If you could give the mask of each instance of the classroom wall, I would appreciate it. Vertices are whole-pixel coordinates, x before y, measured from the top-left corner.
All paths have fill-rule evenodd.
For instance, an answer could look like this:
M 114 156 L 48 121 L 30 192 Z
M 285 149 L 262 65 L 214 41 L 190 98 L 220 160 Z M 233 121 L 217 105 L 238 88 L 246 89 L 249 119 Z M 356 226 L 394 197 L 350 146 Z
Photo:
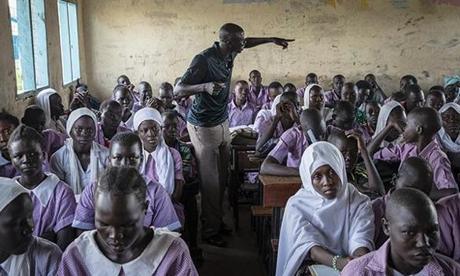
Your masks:
M 34 101 L 34 98 L 17 99 L 16 94 L 16 77 L 14 63 L 12 40 L 11 28 L 9 16 L 8 0 L 0 0 L 0 94 L 0 109 L 4 109 L 21 118 L 25 107 Z M 70 84 L 64 87 L 62 81 L 61 55 L 60 48 L 59 26 L 57 4 L 57 0 L 45 0 L 45 14 L 48 55 L 49 85 L 58 91 L 63 99 L 65 106 L 68 102 L 69 88 Z M 85 79 L 85 72 L 84 35 L 81 14 L 81 0 L 71 0 L 71 2 L 77 3 L 79 7 L 79 24 L 80 30 L 79 35 L 81 74 L 83 79 Z
M 398 88 L 400 75 L 411 73 L 416 74 L 424 88 L 441 81 L 444 74 L 460 73 L 460 5 L 459 0 L 340 0 L 270 0 L 130 0 L 101 0 L 93 1 L 85 0 L 83 10 L 88 80 L 93 92 L 104 97 L 109 97 L 118 75 L 126 73 L 134 83 L 144 80 L 151 82 L 156 88 L 163 81 L 173 82 L 176 77 L 182 74 L 195 54 L 208 47 L 217 39 L 217 31 L 224 22 L 234 22 L 243 26 L 248 36 L 277 36 L 297 39 L 287 50 L 266 45 L 243 52 L 235 63 L 233 80 L 246 79 L 250 69 L 258 69 L 262 72 L 265 85 L 274 80 L 291 81 L 299 86 L 303 84 L 305 74 L 312 71 L 320 75 L 324 86 L 330 86 L 330 79 L 334 74 L 343 73 L 351 80 L 358 80 L 369 72 L 375 73 L 382 86 L 387 90 L 387 94 Z

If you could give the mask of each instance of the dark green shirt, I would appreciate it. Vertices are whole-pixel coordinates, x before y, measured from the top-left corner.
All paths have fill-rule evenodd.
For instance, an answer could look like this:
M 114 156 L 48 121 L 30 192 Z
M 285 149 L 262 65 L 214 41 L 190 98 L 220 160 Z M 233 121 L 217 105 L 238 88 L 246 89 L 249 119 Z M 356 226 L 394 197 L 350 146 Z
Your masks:
M 204 127 L 214 127 L 224 122 L 228 117 L 228 103 L 233 64 L 234 59 L 236 55 L 230 55 L 223 57 L 219 49 L 219 43 L 215 42 L 213 46 L 205 50 L 194 57 L 191 64 L 181 79 L 182 84 L 193 85 L 211 82 L 220 82 L 226 85 L 217 95 L 211 95 L 206 92 L 196 94 L 190 111 L 188 115 L 187 121 L 194 125 Z

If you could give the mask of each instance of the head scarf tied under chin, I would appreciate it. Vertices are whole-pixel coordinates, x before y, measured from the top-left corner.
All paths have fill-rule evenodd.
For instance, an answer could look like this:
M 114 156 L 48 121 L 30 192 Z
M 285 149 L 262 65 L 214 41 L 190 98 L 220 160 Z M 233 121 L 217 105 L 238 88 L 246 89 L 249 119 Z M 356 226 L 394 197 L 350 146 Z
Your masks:
M 279 243 L 276 276 L 283 276 L 294 275 L 313 246 L 320 246 L 328 250 L 335 255 L 350 256 L 358 247 L 365 247 L 372 250 L 374 230 L 373 214 L 369 199 L 357 191 L 347 180 L 345 164 L 342 154 L 335 146 L 327 142 L 318 142 L 308 146 L 303 155 L 299 170 L 302 181 L 302 188 L 288 200 L 284 214 Z M 312 176 L 317 169 L 324 165 L 329 165 L 340 178 L 340 185 L 335 199 L 326 199 L 314 189 L 312 182 Z
M 460 152 L 460 133 L 458 136 L 454 141 L 445 130 L 443 126 L 439 131 L 438 134 L 439 139 L 442 145 L 446 150 L 447 151 L 452 153 L 456 153 Z M 455 103 L 447 103 L 439 110 L 439 114 L 442 114 L 448 110 L 451 109 L 455 110 L 456 113 L 460 114 L 460 105 L 459 105 Z
M 51 114 L 50 102 L 49 98 L 54 94 L 57 94 L 56 90 L 52 89 L 53 88 L 49 88 L 39 92 L 36 97 L 36 104 L 44 111 L 46 119 L 45 127 L 48 129 L 48 128 L 52 128 L 51 121 L 52 121 Z
M 81 183 L 80 174 L 79 172 L 80 170 L 78 157 L 75 152 L 73 146 L 73 140 L 71 134 L 72 128 L 76 121 L 81 118 L 85 116 L 91 118 L 94 123 L 94 129 L 97 130 L 97 119 L 95 114 L 89 109 L 85 107 L 82 107 L 71 112 L 69 116 L 67 121 L 66 128 L 69 138 L 65 140 L 65 145 L 69 154 L 69 168 L 71 183 L 68 183 L 71 187 L 75 194 L 79 194 L 83 191 L 85 183 Z M 98 177 L 98 164 L 103 162 L 106 160 L 100 160 L 99 147 L 97 143 L 93 141 L 92 143 L 90 157 L 91 182 L 97 181 Z
M 316 86 L 320 88 L 321 93 L 324 95 L 324 93 L 323 89 L 320 85 L 316 84 L 311 84 L 306 87 L 304 95 L 304 109 L 308 109 L 309 108 L 310 100 L 310 95 L 312 88 Z M 322 108 L 324 108 L 324 102 L 323 100 L 323 104 Z
M 170 195 L 174 192 L 175 184 L 175 174 L 174 161 L 173 157 L 169 148 L 166 144 L 163 137 L 161 129 L 160 131 L 159 136 L 159 142 L 155 150 L 150 153 L 144 150 L 144 158 L 143 163 L 141 167 L 141 173 L 145 173 L 146 167 L 149 157 L 155 161 L 156 172 L 157 172 L 160 184 L 163 186 Z M 137 111 L 134 116 L 133 123 L 134 129 L 136 132 L 143 121 L 152 120 L 156 122 L 161 126 L 163 126 L 163 120 L 161 115 L 158 110 L 149 107 L 145 107 Z

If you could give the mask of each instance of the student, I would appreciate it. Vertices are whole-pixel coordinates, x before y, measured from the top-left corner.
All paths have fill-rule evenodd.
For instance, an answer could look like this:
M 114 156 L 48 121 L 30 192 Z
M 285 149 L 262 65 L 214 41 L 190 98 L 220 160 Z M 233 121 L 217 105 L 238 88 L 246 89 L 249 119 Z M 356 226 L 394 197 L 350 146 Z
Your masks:
M 233 99 L 229 104 L 228 108 L 229 112 L 229 128 L 240 126 L 251 125 L 253 124 L 256 113 L 255 107 L 248 100 L 249 87 L 247 81 L 241 80 L 236 82 L 234 90 L 234 95 Z
M 342 75 L 335 75 L 333 78 L 333 82 L 332 89 L 328 91 L 325 92 L 325 106 L 329 108 L 334 108 L 336 103 L 337 102 L 341 100 L 341 94 L 345 81 L 345 77 Z
M 261 73 L 257 70 L 252 70 L 249 75 L 249 93 L 248 98 L 250 103 L 258 110 L 260 110 L 263 104 L 264 105 L 268 100 L 268 92 L 267 87 L 263 86 L 262 83 L 262 78 Z
M 280 83 L 276 81 L 271 83 L 270 84 L 268 87 L 268 99 L 266 103 L 262 105 L 262 110 L 270 110 L 274 101 L 277 96 L 282 94 L 284 92 L 281 83 Z
M 431 90 L 427 95 L 425 105 L 426 107 L 430 107 L 438 111 L 446 104 L 446 100 L 445 96 L 443 92 L 438 90 Z
M 19 124 L 19 120 L 14 116 L 10 114 L 3 110 L 0 114 L 0 177 L 5 177 L 12 178 L 15 176 L 19 175 L 19 173 L 12 164 L 10 156 L 8 150 L 8 142 L 10 138 L 11 134 L 14 130 Z
M 11 135 L 8 145 L 12 163 L 21 175 L 13 178 L 26 189 L 31 197 L 33 206 L 34 235 L 42 237 L 54 242 L 63 250 L 72 242 L 75 237 L 74 229 L 71 226 L 73 219 L 76 206 L 75 197 L 69 186 L 63 182 L 54 174 L 45 174 L 42 167 L 45 157 L 41 147 L 42 143 L 42 138 L 37 131 L 25 125 L 20 125 Z
M 456 84 L 450 84 L 445 87 L 445 91 L 446 101 L 448 103 L 453 102 L 458 104 L 460 99 L 459 98 L 460 87 L 459 89 Z
M 364 109 L 365 104 L 369 103 L 373 99 L 372 88 L 370 84 L 366 81 L 365 80 L 361 80 L 357 82 L 356 83 L 357 97 L 356 106 L 361 109 Z
M 97 123 L 97 127 L 96 131 L 95 140 L 98 144 L 108 148 L 110 146 L 110 142 L 114 135 L 119 132 L 130 131 L 130 130 L 120 125 L 122 116 L 123 109 L 121 105 L 117 102 L 113 100 L 105 100 L 100 107 L 100 122 Z
M 160 98 L 163 103 L 164 108 L 167 110 L 172 110 L 176 108 L 176 104 L 175 104 L 173 91 L 174 89 L 172 85 L 168 82 L 164 82 L 160 84 L 159 92 L 159 96 Z
M 352 275 L 361 276 L 408 275 L 458 275 L 460 272 L 460 265 L 451 259 L 435 252 L 437 246 L 439 242 L 439 227 L 437 221 L 437 216 L 434 204 L 425 194 L 418 190 L 410 188 L 401 188 L 392 193 L 386 207 L 385 218 L 383 224 L 385 233 L 390 237 L 388 241 L 377 250 L 357 259 L 353 260 L 346 266 L 341 275 L 346 276 Z
M 99 110 L 100 106 L 100 101 L 96 98 L 90 94 L 89 90 L 87 85 L 83 83 L 80 83 L 80 79 L 77 79 L 77 83 L 75 87 L 75 91 L 73 91 L 73 97 L 69 105 L 69 110 L 72 111 L 74 110 L 82 107 L 86 107 L 93 110 Z
M 367 81 L 371 86 L 373 96 L 374 97 L 370 100 L 377 103 L 381 105 L 383 105 L 387 97 L 382 89 L 377 82 L 374 74 L 367 74 L 365 77 L 365 81 Z
M 64 114 L 64 107 L 62 103 L 62 99 L 58 93 L 52 88 L 48 88 L 39 92 L 36 97 L 36 104 L 45 112 L 46 118 L 46 123 L 45 125 L 46 129 L 52 129 L 63 134 L 66 134 L 66 132 L 63 121 L 59 118 Z
M 68 135 L 65 135 L 52 129 L 45 129 L 46 122 L 46 118 L 45 113 L 41 108 L 36 105 L 31 105 L 25 109 L 23 118 L 21 120 L 22 123 L 34 129 L 43 136 L 43 141 L 42 148 L 46 155 L 46 161 L 60 148 L 64 145 L 64 142 Z
M 283 92 L 292 92 L 296 93 L 297 89 L 295 85 L 291 83 L 286 83 L 283 87 Z
M 388 237 L 384 232 L 382 226 L 382 218 L 384 218 L 385 208 L 391 193 L 395 190 L 403 188 L 413 188 L 421 191 L 429 196 L 431 192 L 433 184 L 433 173 L 430 164 L 423 159 L 415 156 L 408 158 L 402 162 L 394 182 L 394 187 L 389 190 L 386 194 L 372 201 L 372 206 L 374 213 L 375 230 L 374 241 L 376 248 L 378 248 L 385 243 Z
M 437 199 L 449 195 L 458 191 L 456 182 L 451 170 L 450 162 L 447 156 L 442 150 L 440 146 L 434 137 L 441 127 L 441 119 L 437 112 L 431 108 L 424 107 L 414 109 L 408 116 L 407 125 L 404 130 L 403 135 L 405 143 L 391 147 L 387 147 L 380 150 L 374 154 L 374 159 L 388 161 L 403 161 L 409 157 L 414 156 L 419 156 L 425 159 L 431 164 L 433 171 L 435 185 L 433 185 L 432 198 Z M 379 145 L 385 137 L 384 135 L 378 135 L 375 141 Z
M 69 137 L 66 141 L 64 146 L 60 148 L 57 152 L 53 154 L 50 160 L 51 171 L 55 174 L 63 181 L 70 185 L 76 195 L 80 195 L 84 187 L 95 181 L 105 167 L 108 155 L 108 150 L 94 141 L 97 124 L 97 119 L 94 113 L 87 108 L 80 108 L 70 113 L 67 123 L 67 129 Z
M 356 109 L 354 107 L 350 102 L 346 101 L 338 101 L 332 113 L 332 119 L 327 122 L 327 137 L 334 130 L 348 131 L 353 130 L 362 135 L 366 144 L 370 141 L 370 135 L 367 130 L 367 129 L 360 125 L 355 122 L 355 113 Z
M 114 89 L 112 99 L 119 103 L 122 107 L 123 108 L 121 120 L 121 126 L 122 126 L 128 129 L 132 129 L 133 128 L 132 121 L 134 116 L 134 112 L 132 111 L 133 105 L 134 103 L 133 98 L 129 90 L 126 86 L 121 85 L 117 85 Z
M 318 78 L 316 74 L 314 73 L 310 73 L 306 75 L 305 80 L 305 85 L 297 90 L 297 92 L 296 92 L 298 95 L 300 103 L 304 104 L 304 97 L 305 91 L 308 86 L 312 84 L 318 84 Z
M 303 103 L 303 107 L 304 109 L 309 108 L 313 108 L 319 110 L 325 122 L 331 119 L 332 113 L 332 109 L 325 107 L 324 94 L 322 87 L 317 84 L 310 84 L 305 88 L 304 92 Z
M 301 158 L 301 156 L 307 147 L 313 143 L 323 139 L 325 132 L 325 124 L 320 113 L 317 109 L 305 109 L 300 115 L 300 126 L 293 126 L 282 134 L 277 144 L 270 152 L 262 164 L 260 170 L 260 174 L 276 175 L 281 176 L 299 176 L 299 169 Z
M 117 86 L 119 85 L 124 86 L 128 89 L 132 98 L 133 104 L 136 103 L 140 102 L 140 96 L 138 90 L 137 92 L 134 85 L 133 85 L 127 75 L 120 75 L 117 79 Z
M 438 138 L 444 150 L 448 153 L 460 153 L 460 105 L 453 103 L 447 103 L 439 110 L 442 120 L 442 127 L 438 133 Z
M 5 178 L 0 178 L 0 238 L 1 242 L 0 251 L 0 275 L 56 275 L 62 254 L 58 246 L 44 239 L 32 235 L 33 229 L 32 217 L 33 207 L 32 201 L 28 195 L 28 191 L 11 179 Z
M 339 150 L 329 142 L 319 142 L 309 145 L 303 154 L 299 170 L 302 181 L 302 188 L 287 201 L 280 233 L 276 271 L 277 276 L 286 275 L 295 275 L 304 262 L 312 263 L 319 263 L 340 270 L 353 258 L 361 256 L 373 250 L 373 241 L 374 225 L 372 211 L 368 197 L 361 194 L 347 180 L 345 162 Z
M 440 233 L 440 246 L 438 247 L 438 251 L 443 254 L 453 259 L 460 264 L 460 230 L 458 224 L 458 219 L 460 216 L 460 194 L 456 194 L 440 199 L 436 204 L 436 209 L 437 209 Z
M 372 101 L 364 105 L 366 106 L 365 107 L 366 121 L 365 125 L 369 133 L 369 134 L 373 136 L 377 127 L 377 124 L 380 111 L 380 105 L 376 102 Z
M 416 85 L 410 85 L 406 87 L 405 92 L 407 96 L 407 99 L 405 103 L 406 112 L 408 113 L 412 111 L 415 108 L 419 107 L 423 107 L 425 103 L 425 98 L 423 92 L 419 86 L 415 84 Z
M 412 75 L 406 75 L 402 77 L 401 76 L 400 83 L 400 89 L 402 92 L 406 92 L 406 89 L 411 85 L 417 85 L 418 81 L 417 82 L 417 78 Z
M 346 82 L 343 86 L 342 90 L 341 91 L 341 99 L 342 101 L 346 101 L 352 104 L 352 106 L 356 107 L 358 94 L 357 95 L 357 91 L 358 93 L 356 85 L 352 82 Z
M 151 85 L 146 81 L 142 81 L 138 84 L 137 89 L 136 89 L 139 95 L 139 101 L 134 103 L 133 107 L 133 111 L 136 112 L 140 109 L 144 107 L 148 106 L 153 97 L 153 92 Z
M 159 228 L 166 228 L 172 231 L 179 229 L 181 225 L 175 211 L 169 195 L 160 183 L 143 175 L 147 186 L 147 196 L 149 203 L 144 219 L 144 225 L 147 227 L 151 226 Z M 132 167 L 138 170 L 143 162 L 142 143 L 138 135 L 130 132 L 117 133 L 113 138 L 110 148 L 109 166 L 116 167 L 125 166 Z M 94 193 L 97 182 L 93 182 L 83 190 L 75 212 L 75 216 L 72 226 L 81 230 L 90 230 L 95 229 L 94 218 Z
M 297 93 L 284 93 L 276 97 L 270 111 L 266 110 L 261 110 L 257 115 L 254 124 L 254 130 L 258 132 L 258 137 L 255 150 L 261 152 L 266 150 L 262 149 L 266 147 L 271 148 L 269 144 L 276 145 L 276 141 L 271 139 L 277 139 L 287 130 L 299 121 L 298 116 L 298 108 Z M 268 153 L 269 149 L 265 152 Z
M 95 220 L 96 230 L 84 232 L 67 248 L 62 257 L 62 261 L 59 267 L 58 275 L 76 275 L 81 276 L 88 275 L 198 275 L 185 244 L 178 236 L 170 232 L 144 226 L 144 218 L 148 205 L 146 195 L 147 189 L 145 181 L 136 169 L 127 167 L 109 167 L 101 177 L 96 187 L 94 199 L 95 211 Z

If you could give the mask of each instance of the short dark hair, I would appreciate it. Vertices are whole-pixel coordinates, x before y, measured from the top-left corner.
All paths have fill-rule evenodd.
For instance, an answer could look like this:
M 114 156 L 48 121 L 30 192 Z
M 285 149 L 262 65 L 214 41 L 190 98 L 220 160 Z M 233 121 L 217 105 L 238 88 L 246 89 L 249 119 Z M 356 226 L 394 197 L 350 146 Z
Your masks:
M 4 110 L 3 109 L 0 113 L 0 121 L 4 121 L 9 123 L 13 125 L 15 127 L 19 126 L 19 119 L 13 115 Z
M 237 82 L 236 80 L 235 86 L 239 84 L 242 85 L 248 85 L 248 82 L 244 80 L 238 80 Z
M 22 140 L 38 143 L 40 145 L 42 145 L 43 141 L 43 139 L 42 135 L 35 130 L 36 129 L 30 127 L 23 124 L 21 124 L 13 131 L 10 137 L 8 142 L 8 146 L 9 146 L 14 142 L 16 142 Z
M 116 134 L 115 135 L 111 140 L 111 145 L 116 144 L 117 144 L 129 147 L 136 144 L 139 146 L 140 151 L 141 153 L 143 149 L 142 142 L 138 135 L 134 133 L 129 131 L 124 131 L 126 132 L 120 132 Z
M 280 82 L 276 81 L 272 82 L 271 82 L 268 87 L 268 89 L 276 89 L 283 88 L 282 84 Z
M 99 179 L 96 189 L 95 197 L 98 192 L 111 193 L 119 195 L 123 195 L 134 194 L 141 204 L 146 201 L 146 195 L 147 187 L 146 183 L 144 179 L 140 174 L 137 169 L 130 167 L 116 167 L 108 166 Z
M 403 75 L 405 76 L 401 77 L 401 80 L 409 80 L 415 84 L 419 83 L 418 82 L 417 78 L 415 76 L 411 75 Z
M 371 89 L 371 85 L 367 81 L 363 80 L 360 80 L 355 84 L 358 90 L 363 89 Z
M 119 91 L 127 91 L 129 94 L 129 89 L 124 85 L 119 84 L 115 86 L 112 92 L 112 93 L 114 96 L 116 92 Z
M 171 91 L 175 88 L 168 82 L 164 82 L 160 84 L 160 89 L 167 90 L 171 90 Z
M 115 106 L 121 108 L 121 106 L 117 101 L 110 99 L 106 99 L 108 100 L 104 100 L 101 104 L 99 110 L 99 111 L 103 112 L 102 111 L 107 109 L 107 108 L 111 106 Z
M 26 125 L 28 125 L 34 121 L 39 115 L 45 115 L 44 110 L 37 105 L 30 105 L 24 110 L 24 114 L 22 119 L 21 120 L 22 123 Z
M 409 114 L 409 116 L 414 117 L 417 122 L 421 124 L 424 129 L 428 132 L 428 135 L 433 135 L 437 133 L 440 129 L 442 125 L 442 121 L 440 116 L 438 112 L 434 109 L 430 107 L 417 107 L 412 110 Z

